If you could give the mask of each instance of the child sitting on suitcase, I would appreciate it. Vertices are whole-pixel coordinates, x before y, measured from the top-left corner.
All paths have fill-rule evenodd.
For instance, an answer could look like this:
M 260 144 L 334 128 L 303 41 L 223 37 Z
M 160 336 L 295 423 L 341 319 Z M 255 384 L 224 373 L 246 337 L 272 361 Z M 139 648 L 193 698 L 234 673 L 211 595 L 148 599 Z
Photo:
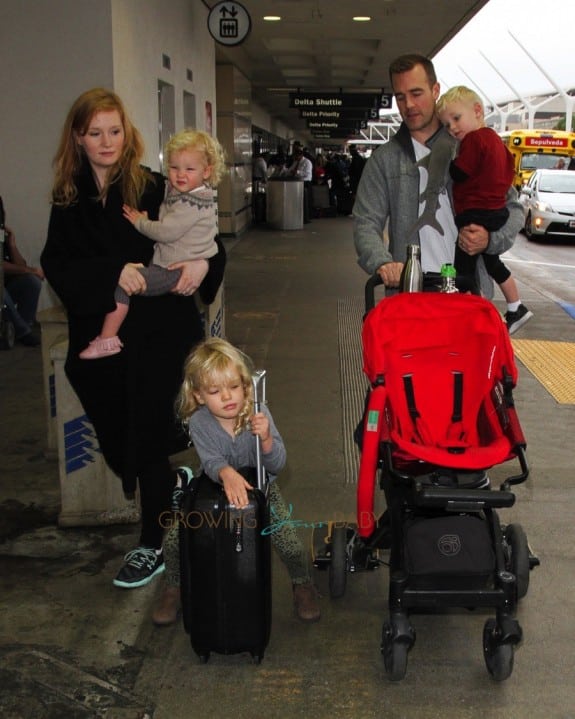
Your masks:
M 253 414 L 253 399 L 251 362 L 244 354 L 225 340 L 213 336 L 196 346 L 185 362 L 183 383 L 177 401 L 178 417 L 187 424 L 190 436 L 199 458 L 202 470 L 211 479 L 222 484 L 228 501 L 241 508 L 248 505 L 248 491 L 252 487 L 237 469 L 256 466 L 256 446 L 254 434 L 261 438 L 262 462 L 270 477 L 269 493 L 271 521 L 278 529 L 272 533 L 272 542 L 289 573 L 292 582 L 295 610 L 299 619 L 306 622 L 314 622 L 320 619 L 317 593 L 310 577 L 307 558 L 275 479 L 276 474 L 285 466 L 286 454 L 285 446 L 268 409 L 264 406 L 258 414 Z M 175 622 L 180 603 L 178 528 L 168 531 L 164 546 L 164 554 L 166 569 L 166 586 L 152 617 L 156 625 L 167 625 Z

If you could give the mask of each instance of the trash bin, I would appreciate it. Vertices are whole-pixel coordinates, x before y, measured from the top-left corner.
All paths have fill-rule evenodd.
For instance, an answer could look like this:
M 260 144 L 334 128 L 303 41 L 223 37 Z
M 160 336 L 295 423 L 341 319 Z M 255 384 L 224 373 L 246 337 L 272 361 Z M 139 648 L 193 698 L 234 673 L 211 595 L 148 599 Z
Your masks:
M 126 500 L 121 481 L 107 466 L 101 454 L 94 430 L 65 374 L 64 367 L 68 346 L 67 339 L 52 345 L 49 352 L 54 372 L 54 403 L 57 428 L 57 439 L 61 496 L 61 506 L 58 520 L 59 526 L 94 526 L 137 522 L 140 518 L 138 499 Z
M 266 210 L 267 223 L 274 229 L 287 230 L 297 230 L 303 228 L 303 204 L 304 182 L 296 178 L 269 178 L 267 185 L 266 195 L 267 199 Z

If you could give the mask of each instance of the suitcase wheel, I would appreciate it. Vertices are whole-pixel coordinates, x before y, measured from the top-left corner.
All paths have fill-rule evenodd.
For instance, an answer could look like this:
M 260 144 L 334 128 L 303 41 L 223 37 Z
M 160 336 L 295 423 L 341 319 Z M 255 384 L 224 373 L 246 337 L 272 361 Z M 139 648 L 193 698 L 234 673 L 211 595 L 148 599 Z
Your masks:
M 208 663 L 210 656 L 210 652 L 205 652 L 207 653 L 198 653 L 199 660 L 201 664 L 204 664 Z
M 252 658 L 254 664 L 258 665 L 262 663 L 263 657 L 263 652 L 259 653 L 253 653 L 251 654 Z

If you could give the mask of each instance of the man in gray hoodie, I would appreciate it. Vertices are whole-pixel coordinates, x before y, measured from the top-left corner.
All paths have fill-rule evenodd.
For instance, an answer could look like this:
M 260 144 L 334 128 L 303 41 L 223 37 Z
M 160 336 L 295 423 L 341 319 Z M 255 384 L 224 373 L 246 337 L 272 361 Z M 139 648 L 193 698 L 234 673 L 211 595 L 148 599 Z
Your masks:
M 354 240 L 360 266 L 369 274 L 378 273 L 387 287 L 397 288 L 405 259 L 407 244 L 420 244 L 423 272 L 439 272 L 443 263 L 453 263 L 456 241 L 467 254 L 501 254 L 511 247 L 524 222 L 522 208 L 512 187 L 507 195 L 508 221 L 499 231 L 490 233 L 479 225 L 470 225 L 458 231 L 454 223 L 449 172 L 449 164 L 455 153 L 456 141 L 441 124 L 435 111 L 440 89 L 432 62 L 421 54 L 402 55 L 392 62 L 389 69 L 390 79 L 397 105 L 403 121 L 396 135 L 372 154 L 364 169 L 354 205 Z M 493 285 L 480 258 L 477 264 L 477 283 L 483 295 L 493 297 Z

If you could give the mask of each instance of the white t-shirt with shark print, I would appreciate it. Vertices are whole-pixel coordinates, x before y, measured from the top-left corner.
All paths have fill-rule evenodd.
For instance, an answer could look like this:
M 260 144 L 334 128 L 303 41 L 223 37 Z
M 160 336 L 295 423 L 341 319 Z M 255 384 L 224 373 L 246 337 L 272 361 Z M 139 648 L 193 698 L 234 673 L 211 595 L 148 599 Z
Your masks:
M 444 231 L 444 235 L 439 234 L 433 227 L 426 225 L 420 229 L 419 233 L 421 252 L 421 264 L 423 272 L 440 272 L 442 264 L 454 262 L 455 245 L 458 233 L 454 220 L 452 208 L 446 188 L 439 195 L 439 203 L 435 216 L 437 221 Z M 430 150 L 426 145 L 422 144 L 411 138 L 417 161 L 429 154 Z M 420 165 L 419 169 L 420 177 L 420 197 L 427 187 L 428 171 Z M 419 217 L 423 214 L 425 207 L 425 201 L 419 203 Z

